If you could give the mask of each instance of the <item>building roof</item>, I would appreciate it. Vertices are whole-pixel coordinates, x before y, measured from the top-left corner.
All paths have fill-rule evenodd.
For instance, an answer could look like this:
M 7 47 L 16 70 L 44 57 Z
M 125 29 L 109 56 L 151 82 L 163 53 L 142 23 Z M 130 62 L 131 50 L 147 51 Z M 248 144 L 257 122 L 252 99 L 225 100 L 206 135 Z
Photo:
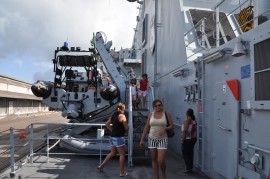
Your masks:
M 3 83 L 17 86 L 21 87 L 30 88 L 31 86 L 31 84 L 27 82 L 16 79 L 0 74 L 0 83 Z
M 37 100 L 42 100 L 42 98 L 36 96 L 31 94 L 19 93 L 15 92 L 7 91 L 0 90 L 0 98 L 7 98 L 20 99 Z M 18 86 L 16 87 L 21 87 L 29 89 L 31 88 L 31 84 L 27 82 L 16 79 L 3 75 L 0 74 L 0 83 L 11 85 Z
M 42 98 L 41 97 L 37 97 L 33 95 L 20 93 L 12 92 L 4 91 L 0 90 L 0 98 L 8 98 L 21 99 L 36 100 L 42 100 Z

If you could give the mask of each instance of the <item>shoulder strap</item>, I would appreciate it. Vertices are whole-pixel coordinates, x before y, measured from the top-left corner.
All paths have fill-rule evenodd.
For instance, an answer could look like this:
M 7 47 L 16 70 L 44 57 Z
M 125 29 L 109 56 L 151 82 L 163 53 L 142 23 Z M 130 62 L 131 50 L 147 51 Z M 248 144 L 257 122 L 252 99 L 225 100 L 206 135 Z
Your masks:
M 167 113 L 165 110 L 165 115 L 167 123 L 168 125 L 169 123 Z

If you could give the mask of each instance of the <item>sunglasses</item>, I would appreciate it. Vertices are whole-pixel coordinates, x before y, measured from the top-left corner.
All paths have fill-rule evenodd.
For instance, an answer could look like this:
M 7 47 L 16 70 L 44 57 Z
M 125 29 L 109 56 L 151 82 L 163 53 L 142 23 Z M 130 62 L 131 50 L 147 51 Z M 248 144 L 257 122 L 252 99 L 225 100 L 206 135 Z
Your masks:
M 158 104 L 154 105 L 154 107 L 161 107 L 163 105 L 161 104 Z

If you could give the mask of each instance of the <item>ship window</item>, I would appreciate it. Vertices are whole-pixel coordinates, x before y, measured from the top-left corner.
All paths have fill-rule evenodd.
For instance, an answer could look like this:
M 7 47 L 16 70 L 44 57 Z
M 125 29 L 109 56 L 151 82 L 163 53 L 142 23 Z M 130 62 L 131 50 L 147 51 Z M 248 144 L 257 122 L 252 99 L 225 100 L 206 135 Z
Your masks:
M 269 94 L 270 89 L 270 85 L 269 81 L 270 77 L 270 53 L 269 49 L 270 43 L 270 39 L 266 39 L 266 40 L 260 42 L 256 44 L 254 44 L 254 70 L 255 90 L 255 101 L 259 101 L 270 100 L 270 92 Z
M 148 18 L 148 14 L 146 14 L 144 20 L 143 19 L 142 30 L 142 45 L 144 46 L 146 44 L 147 38 L 147 26 L 148 22 L 147 24 Z

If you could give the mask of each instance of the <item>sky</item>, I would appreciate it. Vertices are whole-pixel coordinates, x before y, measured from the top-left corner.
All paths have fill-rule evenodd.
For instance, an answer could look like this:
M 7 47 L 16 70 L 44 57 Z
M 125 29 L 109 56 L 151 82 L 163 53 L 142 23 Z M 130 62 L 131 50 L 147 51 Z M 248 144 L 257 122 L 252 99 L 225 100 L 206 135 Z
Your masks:
M 108 40 L 112 40 L 113 43 L 112 48 L 118 49 L 131 47 L 134 33 L 134 29 L 136 26 L 136 17 L 140 11 L 136 8 L 140 6 L 137 2 L 132 3 L 125 0 L 1 0 L 0 5 L 0 74 L 30 83 L 33 83 L 38 80 L 53 81 L 54 76 L 52 60 L 54 56 L 54 51 L 57 47 L 61 47 L 66 40 L 70 47 L 81 47 L 82 50 L 86 50 L 91 47 L 90 42 L 94 32 L 103 31 L 106 35 Z

